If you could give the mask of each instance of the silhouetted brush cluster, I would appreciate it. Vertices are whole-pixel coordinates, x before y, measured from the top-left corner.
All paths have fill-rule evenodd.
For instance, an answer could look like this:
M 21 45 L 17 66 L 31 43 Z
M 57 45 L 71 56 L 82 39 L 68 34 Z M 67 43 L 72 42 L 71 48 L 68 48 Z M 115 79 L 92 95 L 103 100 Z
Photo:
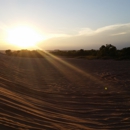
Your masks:
M 87 50 L 82 49 L 78 50 L 73 50 L 65 51 L 59 50 L 51 51 L 52 54 L 61 56 L 72 57 L 86 58 L 89 59 L 118 59 L 116 60 L 130 59 L 130 47 L 127 47 L 120 50 L 116 50 L 118 49 L 114 46 L 110 44 L 105 44 L 107 45 L 103 45 L 98 49 L 100 50 L 93 50 L 95 49 Z
M 24 57 L 37 58 L 43 58 L 45 53 L 43 51 L 39 50 L 31 50 L 33 51 L 29 50 L 20 50 L 16 51 L 6 50 L 5 53 L 10 56 L 20 57 Z
M 87 50 L 82 49 L 78 50 L 67 50 L 69 51 L 63 50 L 58 50 L 50 51 L 48 52 L 54 55 L 60 56 L 73 57 L 81 58 L 94 59 L 114 59 L 119 60 L 130 59 L 130 47 L 127 47 L 120 50 L 116 50 L 118 49 L 114 46 L 110 44 L 105 44 L 107 45 L 103 45 L 98 49 L 100 50 L 93 50 L 95 49 Z M 7 50 L 5 51 L 7 55 L 12 56 L 29 57 L 33 57 L 31 58 L 35 57 L 42 58 L 45 54 L 45 52 L 40 50 L 31 50 L 33 51 L 27 50 L 23 50 L 15 51 Z

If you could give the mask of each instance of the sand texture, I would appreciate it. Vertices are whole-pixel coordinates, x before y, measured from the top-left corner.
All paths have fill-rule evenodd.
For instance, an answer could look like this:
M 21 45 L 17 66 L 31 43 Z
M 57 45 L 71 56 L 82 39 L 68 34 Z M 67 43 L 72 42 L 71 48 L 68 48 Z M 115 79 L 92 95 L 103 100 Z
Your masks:
M 11 57 L 4 55 L 0 55 L 0 130 L 94 130 L 98 129 L 101 130 L 130 130 L 130 61 L 97 60 L 76 59 L 72 58 L 59 58 L 47 55 L 43 58 L 29 58 Z

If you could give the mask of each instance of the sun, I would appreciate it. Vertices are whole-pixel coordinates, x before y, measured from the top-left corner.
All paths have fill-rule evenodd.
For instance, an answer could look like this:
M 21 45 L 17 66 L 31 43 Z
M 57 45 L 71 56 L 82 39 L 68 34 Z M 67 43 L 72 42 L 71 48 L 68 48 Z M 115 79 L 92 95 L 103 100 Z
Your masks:
M 22 48 L 28 48 L 36 45 L 36 44 L 44 39 L 43 36 L 38 33 L 38 32 L 31 28 L 27 26 L 20 26 L 18 27 L 17 27 L 10 29 L 7 31 L 7 36 L 8 34 L 7 39 L 8 43 L 9 43 Z

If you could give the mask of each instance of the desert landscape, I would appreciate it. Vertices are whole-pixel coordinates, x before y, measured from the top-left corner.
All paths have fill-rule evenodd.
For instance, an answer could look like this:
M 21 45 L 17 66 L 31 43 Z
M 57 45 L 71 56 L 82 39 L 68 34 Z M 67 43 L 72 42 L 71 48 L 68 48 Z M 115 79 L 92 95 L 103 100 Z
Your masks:
M 0 130 L 130 130 L 130 0 L 0 0 Z
M 0 54 L 0 130 L 93 130 L 97 129 L 104 130 L 130 130 L 130 61 L 128 60 L 123 61 L 107 60 L 92 60 L 72 58 L 57 57 L 52 55 L 47 55 L 43 58 L 35 58 L 11 57 L 6 55 Z

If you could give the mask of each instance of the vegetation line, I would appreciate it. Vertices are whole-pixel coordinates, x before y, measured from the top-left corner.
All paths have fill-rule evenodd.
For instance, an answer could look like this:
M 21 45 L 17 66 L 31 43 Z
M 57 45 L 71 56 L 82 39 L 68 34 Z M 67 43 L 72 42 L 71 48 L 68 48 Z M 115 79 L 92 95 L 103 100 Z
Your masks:
M 103 45 L 98 49 L 100 50 L 93 50 L 95 49 L 87 50 L 82 49 L 78 50 L 67 50 L 69 51 L 61 50 L 57 50 L 49 51 L 49 53 L 53 54 L 53 55 L 69 57 L 76 58 L 74 57 L 78 58 L 95 59 L 113 59 L 120 60 L 129 59 L 130 61 L 130 47 L 127 47 L 120 50 L 116 50 L 118 49 L 114 46 L 110 44 L 105 44 L 107 45 Z M 16 51 L 6 50 L 5 53 L 10 56 L 26 57 L 37 58 L 43 58 L 47 53 L 43 51 L 39 50 L 31 50 L 33 51 L 27 50 L 20 50 Z

